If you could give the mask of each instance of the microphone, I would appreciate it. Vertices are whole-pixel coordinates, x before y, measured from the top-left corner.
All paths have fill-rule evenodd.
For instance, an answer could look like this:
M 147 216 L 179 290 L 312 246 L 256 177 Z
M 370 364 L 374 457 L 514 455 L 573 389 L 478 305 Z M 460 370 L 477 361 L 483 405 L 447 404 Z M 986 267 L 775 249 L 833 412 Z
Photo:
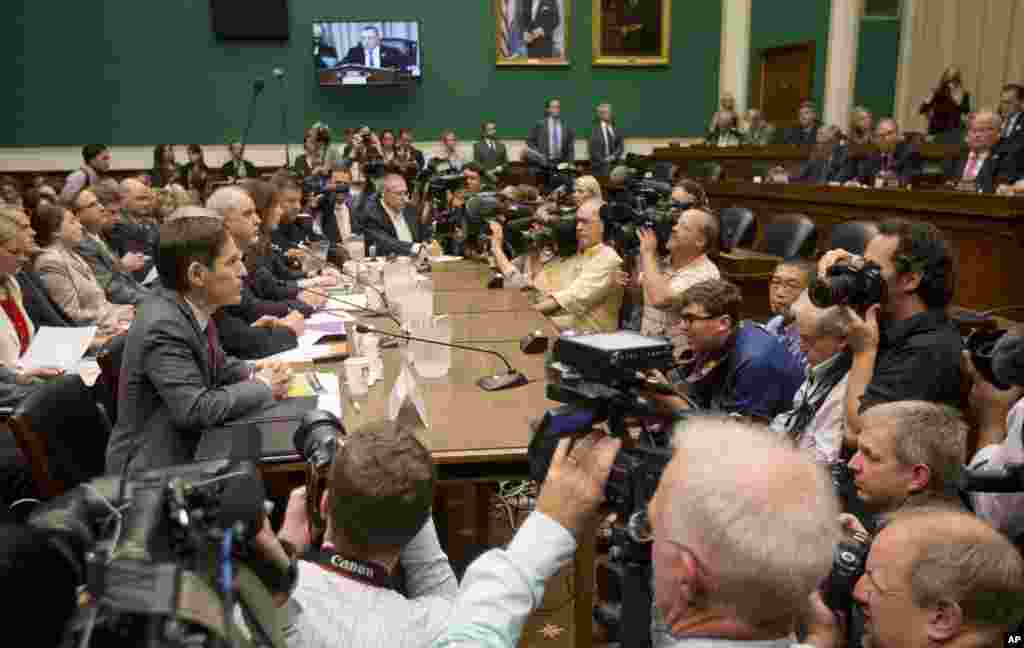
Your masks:
M 275 67 L 272 71 L 273 77 L 277 79 L 281 79 L 285 76 L 285 72 L 283 68 L 279 67 Z
M 477 347 L 455 344 L 384 331 L 366 326 L 358 323 L 355 330 L 360 334 L 369 333 L 375 333 L 385 336 L 438 345 L 464 350 L 487 353 L 495 356 L 502 360 L 508 371 L 504 374 L 497 374 L 480 378 L 476 384 L 486 391 L 494 391 L 521 386 L 527 384 L 528 380 L 522 373 L 515 370 L 503 354 L 496 351 Z
M 254 95 L 258 95 L 262 93 L 265 87 L 265 81 L 262 79 L 256 79 L 253 84 L 253 91 Z
M 374 316 L 385 316 L 392 320 L 400 327 L 402 327 L 401 321 L 389 310 L 381 311 L 377 311 L 344 299 L 336 297 L 328 293 L 308 288 L 304 288 L 300 290 L 308 291 L 312 294 L 324 297 L 327 300 L 342 304 Z

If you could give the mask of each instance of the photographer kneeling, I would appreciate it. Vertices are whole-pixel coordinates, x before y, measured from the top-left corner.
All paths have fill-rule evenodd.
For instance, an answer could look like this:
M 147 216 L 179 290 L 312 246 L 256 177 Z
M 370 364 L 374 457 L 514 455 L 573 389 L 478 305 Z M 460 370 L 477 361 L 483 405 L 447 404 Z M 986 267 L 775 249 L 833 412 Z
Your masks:
M 397 427 L 392 423 L 373 423 L 355 431 L 339 449 L 330 470 L 328 487 L 320 506 L 327 524 L 323 548 L 307 552 L 310 543 L 304 497 L 293 496 L 279 537 L 294 545 L 300 556 L 298 585 L 287 604 L 287 623 L 284 632 L 290 646 L 426 646 L 446 629 L 457 589 L 456 578 L 439 543 L 431 512 L 435 480 L 434 467 L 428 451 L 411 432 Z M 404 588 L 400 592 L 393 573 L 400 563 L 404 571 Z
M 834 519 L 839 510 L 827 476 L 801 453 L 787 446 L 761 428 L 726 419 L 681 423 L 675 434 L 675 452 L 648 507 L 653 533 L 653 598 L 669 628 L 668 646 L 756 646 L 760 648 L 789 648 L 796 619 L 807 609 L 810 595 L 829 570 L 838 534 Z M 543 598 L 544 582 L 571 558 L 581 535 L 593 532 L 597 512 L 620 441 L 596 433 L 569 448 L 570 438 L 560 440 L 534 510 L 506 549 L 493 549 L 474 562 L 466 572 L 449 629 L 433 646 L 467 646 L 510 647 L 517 644 L 526 617 Z M 808 638 L 828 646 L 825 635 Z

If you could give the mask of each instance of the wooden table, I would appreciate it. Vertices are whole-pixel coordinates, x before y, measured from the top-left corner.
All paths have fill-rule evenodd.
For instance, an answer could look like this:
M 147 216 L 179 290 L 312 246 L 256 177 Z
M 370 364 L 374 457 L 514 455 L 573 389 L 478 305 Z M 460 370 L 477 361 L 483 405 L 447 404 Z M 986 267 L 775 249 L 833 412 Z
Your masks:
M 968 308 L 983 309 L 1024 303 L 1024 282 L 1016 282 L 1017 262 L 1024 236 L 1024 198 L 942 191 L 914 191 L 890 189 L 868 189 L 790 184 L 781 185 L 746 182 L 707 183 L 705 187 L 714 207 L 743 206 L 756 212 L 759 231 L 776 216 L 786 213 L 802 213 L 811 218 L 818 227 L 819 252 L 826 245 L 832 225 L 851 220 L 878 221 L 892 217 L 929 221 L 939 227 L 953 243 L 957 258 L 956 303 Z
M 531 381 L 525 386 L 498 392 L 484 392 L 475 383 L 480 377 L 506 371 L 501 360 L 489 354 L 451 349 L 452 364 L 447 377 L 417 380 L 426 407 L 429 427 L 418 431 L 419 438 L 430 451 L 436 464 L 443 494 L 438 502 L 449 519 L 449 531 L 442 540 L 449 547 L 457 541 L 459 520 L 472 526 L 476 546 L 487 545 L 491 490 L 486 485 L 505 479 L 524 479 L 527 475 L 527 447 L 530 436 L 529 422 L 559 403 L 547 400 L 543 354 L 527 355 L 519 351 L 518 338 L 537 329 L 557 336 L 556 326 L 532 309 L 524 293 L 513 289 L 484 289 L 491 272 L 487 266 L 471 262 L 437 263 L 431 274 L 435 287 L 435 313 L 447 314 L 453 323 L 453 339 L 501 353 Z M 591 615 L 594 586 L 594 540 L 589 538 L 580 544 L 574 563 L 553 579 L 542 608 L 558 611 L 534 616 L 524 632 L 524 642 L 555 647 L 591 647 Z M 350 435 L 363 424 L 386 417 L 388 400 L 407 348 L 404 344 L 398 348 L 382 350 L 383 377 L 360 402 L 359 412 L 343 397 L 343 421 Z M 304 467 L 295 454 L 261 466 L 268 492 L 279 495 L 305 483 Z M 552 622 L 567 629 L 556 641 L 540 641 L 539 626 Z M 363 320 L 381 331 L 397 331 L 396 324 L 380 318 Z M 568 592 L 575 592 L 571 604 L 563 605 Z M 281 444 L 290 444 L 290 439 L 280 439 Z

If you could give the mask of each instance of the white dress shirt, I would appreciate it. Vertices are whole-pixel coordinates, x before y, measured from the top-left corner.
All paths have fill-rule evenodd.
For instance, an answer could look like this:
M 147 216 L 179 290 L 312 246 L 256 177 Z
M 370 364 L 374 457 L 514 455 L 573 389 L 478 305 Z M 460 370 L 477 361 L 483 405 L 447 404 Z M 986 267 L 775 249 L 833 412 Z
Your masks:
M 381 204 L 384 210 L 388 215 L 395 229 L 397 238 L 402 242 L 411 243 L 415 242 L 411 231 L 403 215 L 399 212 L 393 212 L 382 200 Z
M 381 67 L 380 62 L 380 50 L 379 46 L 377 47 L 366 51 L 366 66 L 369 67 L 377 68 Z

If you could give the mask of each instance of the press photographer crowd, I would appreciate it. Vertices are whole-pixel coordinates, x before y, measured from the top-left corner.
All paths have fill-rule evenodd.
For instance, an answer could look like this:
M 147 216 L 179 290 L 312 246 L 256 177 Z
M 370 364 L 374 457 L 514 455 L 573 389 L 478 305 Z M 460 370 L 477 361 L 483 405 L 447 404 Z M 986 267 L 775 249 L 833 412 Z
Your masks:
M 506 183 L 508 158 L 494 122 L 484 123 L 471 160 L 461 158 L 454 132 L 444 134 L 441 153 L 426 160 L 408 131 L 350 129 L 339 145 L 327 125 L 315 123 L 295 164 L 261 176 L 238 142 L 220 173 L 207 168 L 197 145 L 180 168 L 170 146 L 156 147 L 152 175 L 115 181 L 108 147 L 90 144 L 63 188 L 0 178 L 1 405 L 15 408 L 71 376 L 58 369 L 23 369 L 18 362 L 42 327 L 96 326 L 95 352 L 117 358 L 115 377 L 90 388 L 110 422 L 109 439 L 83 435 L 66 441 L 77 468 L 56 492 L 38 487 L 25 448 L 5 433 L 0 571 L 8 591 L 9 641 L 35 646 L 509 647 L 521 645 L 523 626 L 544 598 L 545 586 L 582 545 L 600 534 L 618 583 L 593 612 L 603 642 L 631 647 L 971 648 L 1009 645 L 1024 622 L 1024 338 L 1011 326 L 964 336 L 951 314 L 957 268 L 955 251 L 939 228 L 925 221 L 883 220 L 840 248 L 779 261 L 769 284 L 770 321 L 745 319 L 752 296 L 722 274 L 717 261 L 733 244 L 733 225 L 711 206 L 701 184 L 647 158 L 624 154 L 607 105 L 601 105 L 600 178 L 578 172 L 558 100 L 551 100 L 523 155 L 538 186 Z M 259 464 L 234 453 L 215 459 L 198 451 L 205 434 L 287 398 L 293 371 L 274 355 L 294 348 L 337 285 L 366 277 L 361 265 L 373 256 L 435 274 L 448 256 L 494 268 L 485 290 L 522 292 L 561 332 L 546 351 L 546 395 L 559 406 L 529 414 L 533 422 L 527 463 L 539 490 L 508 546 L 488 549 L 457 577 L 435 523 L 436 462 L 408 422 L 381 420 L 350 427 L 336 414 L 315 409 L 294 419 L 294 447 L 306 466 L 307 484 L 271 504 Z M 369 286 L 365 311 L 391 311 L 388 289 Z M 512 387 L 510 380 L 479 384 L 486 390 Z

